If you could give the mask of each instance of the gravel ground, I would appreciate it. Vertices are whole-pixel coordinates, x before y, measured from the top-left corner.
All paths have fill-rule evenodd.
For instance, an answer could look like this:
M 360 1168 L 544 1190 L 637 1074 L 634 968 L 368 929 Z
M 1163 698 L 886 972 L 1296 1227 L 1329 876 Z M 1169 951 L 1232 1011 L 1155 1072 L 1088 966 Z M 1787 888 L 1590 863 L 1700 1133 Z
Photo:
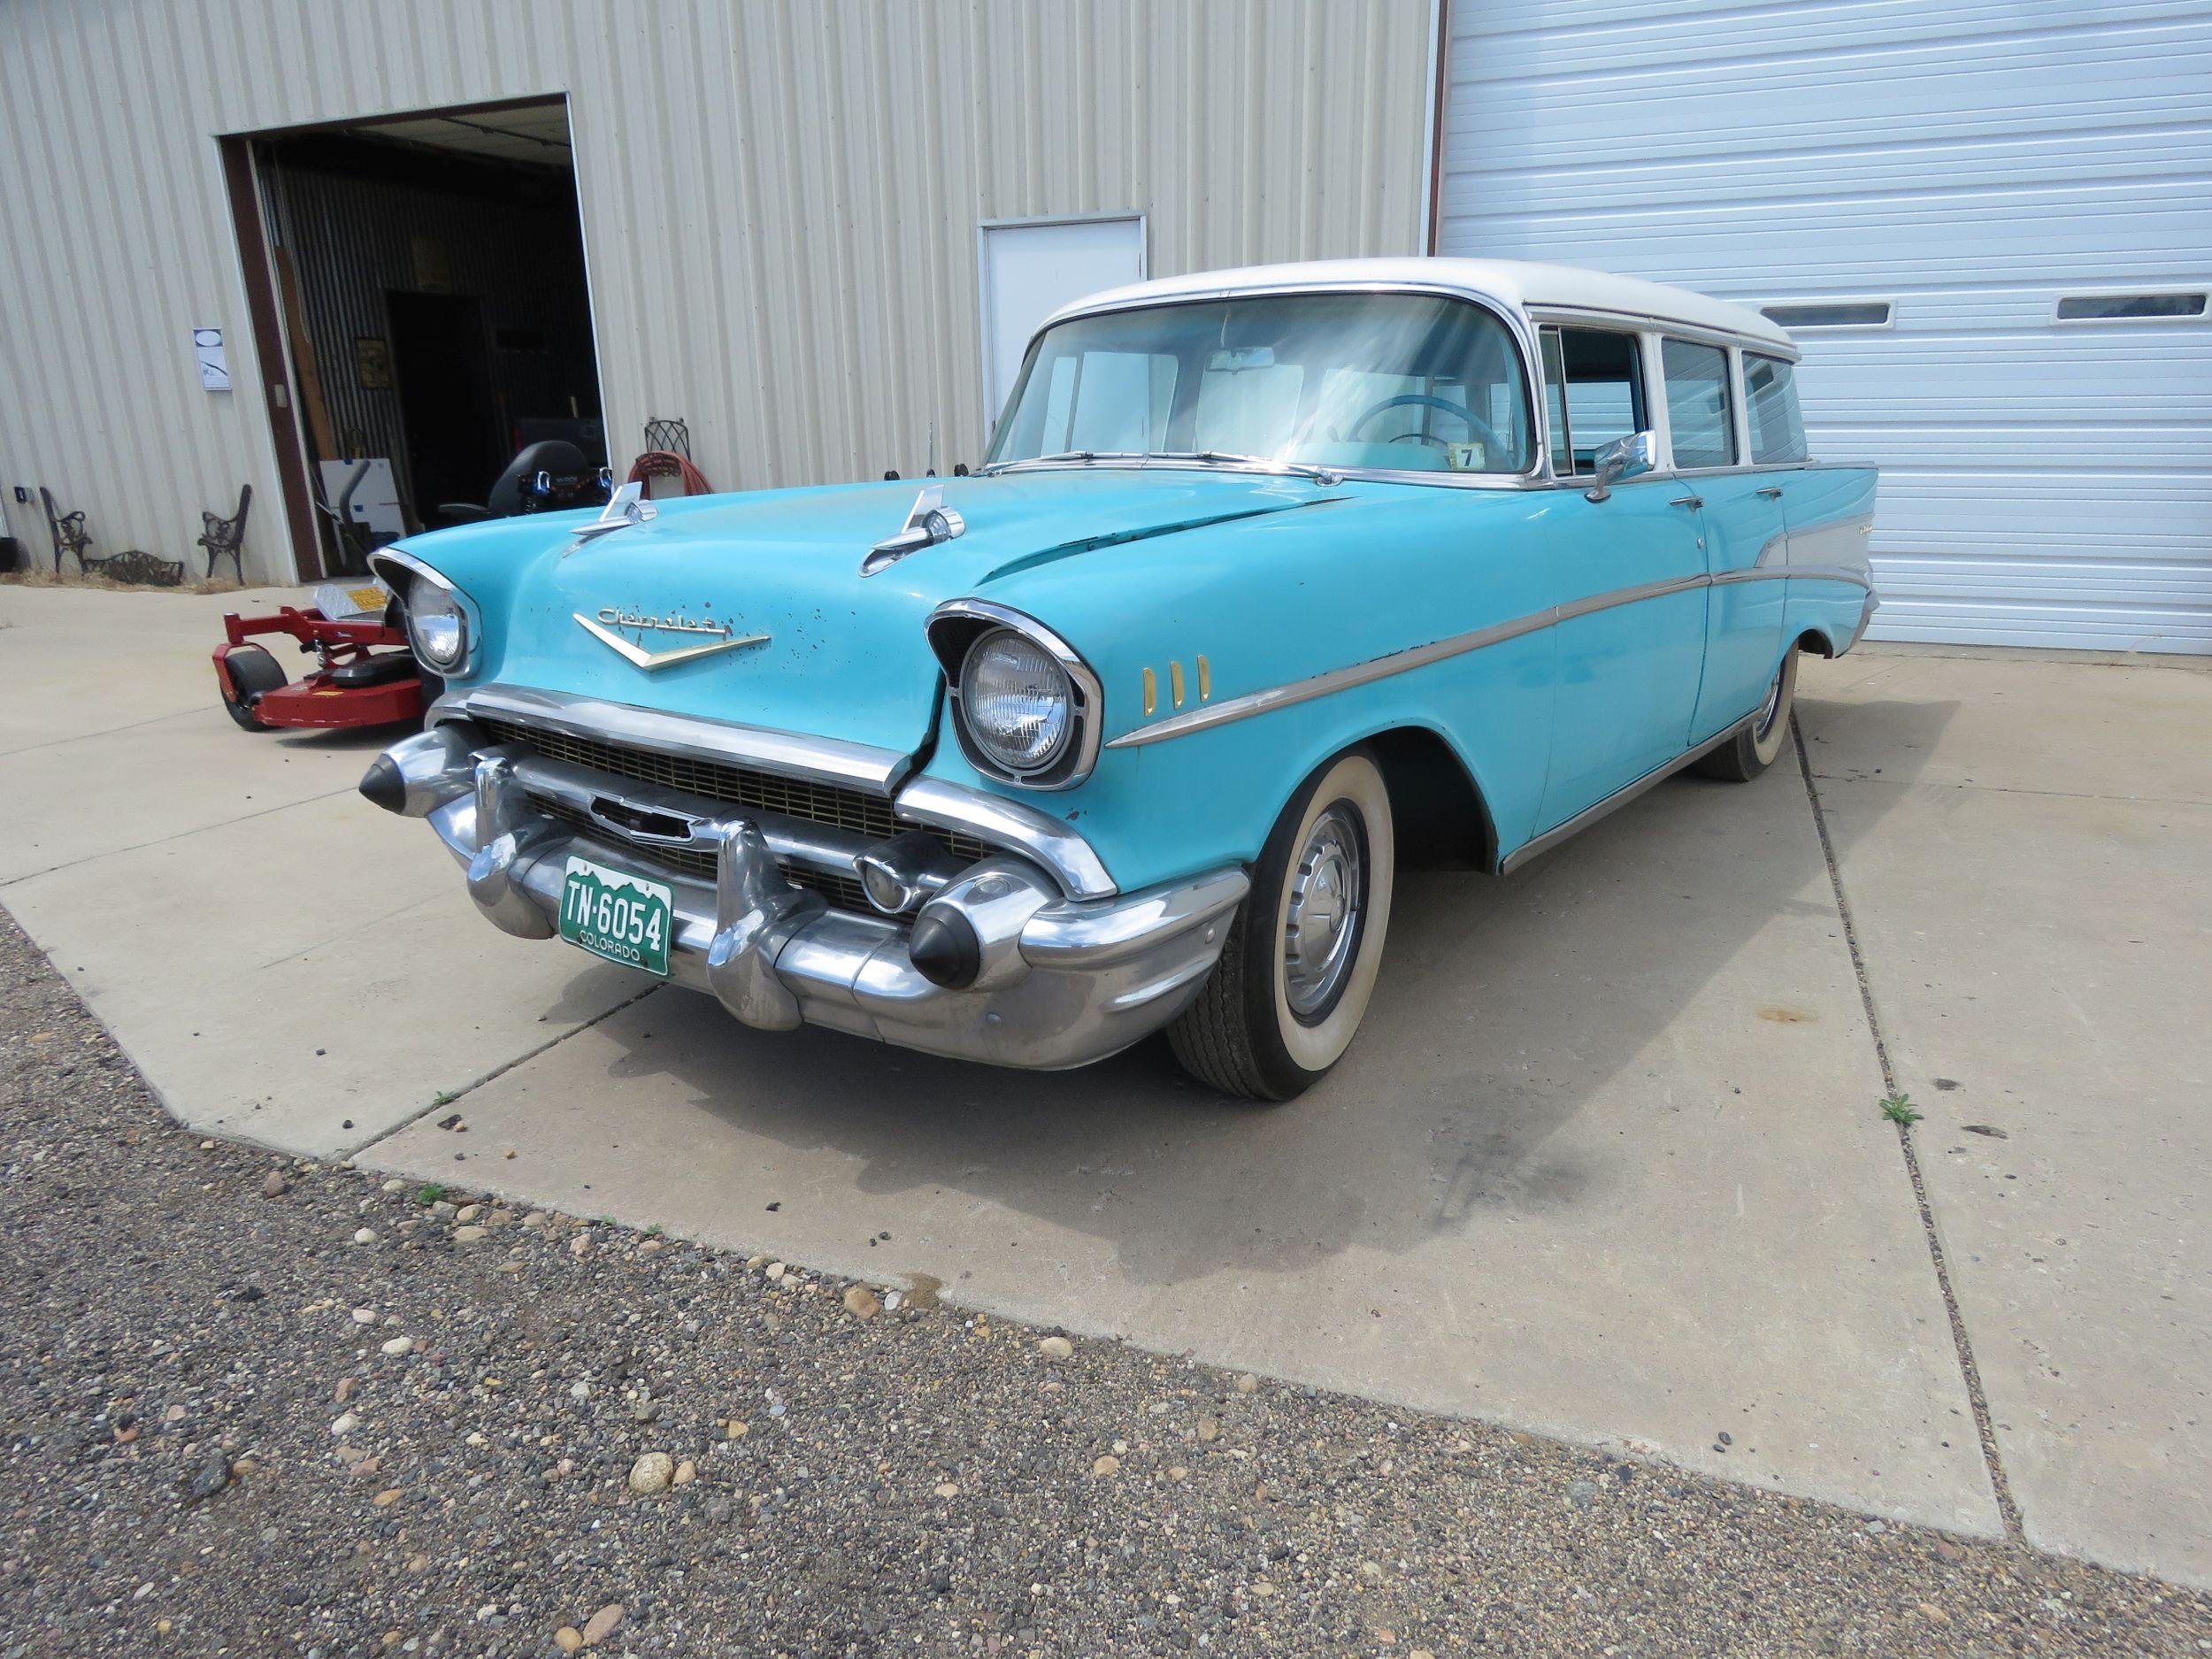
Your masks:
M 1423 1655 L 2197 1654 L 2212 1650 L 2212 1600 L 2008 1545 L 1977 1544 L 1481 1426 L 1413 1414 L 958 1312 L 918 1287 L 861 1286 L 614 1228 L 197 1140 L 170 1125 L 117 1048 L 9 920 L 0 922 L 0 1655 Z

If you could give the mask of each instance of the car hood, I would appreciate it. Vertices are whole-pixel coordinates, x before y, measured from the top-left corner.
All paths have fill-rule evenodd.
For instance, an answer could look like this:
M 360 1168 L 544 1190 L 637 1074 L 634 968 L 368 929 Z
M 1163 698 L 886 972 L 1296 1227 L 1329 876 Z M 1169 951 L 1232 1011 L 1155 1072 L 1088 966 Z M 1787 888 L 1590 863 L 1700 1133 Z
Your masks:
M 924 635 L 925 618 L 947 598 L 990 595 L 995 585 L 1058 561 L 1093 557 L 1113 547 L 1313 505 L 1332 495 L 1307 480 L 1219 471 L 1164 469 L 1090 472 L 1056 470 L 932 481 L 965 520 L 965 533 L 862 577 L 860 564 L 876 542 L 902 530 L 919 488 L 913 480 L 663 501 L 654 519 L 577 544 L 570 533 L 594 515 L 567 514 L 498 522 L 413 539 L 403 549 L 447 575 L 483 611 L 486 641 L 479 678 L 910 751 L 926 741 L 937 704 L 939 670 Z M 727 637 L 754 641 L 649 669 L 631 661 L 586 625 L 588 621 L 657 656 Z M 680 624 L 675 630 L 639 626 L 634 618 Z

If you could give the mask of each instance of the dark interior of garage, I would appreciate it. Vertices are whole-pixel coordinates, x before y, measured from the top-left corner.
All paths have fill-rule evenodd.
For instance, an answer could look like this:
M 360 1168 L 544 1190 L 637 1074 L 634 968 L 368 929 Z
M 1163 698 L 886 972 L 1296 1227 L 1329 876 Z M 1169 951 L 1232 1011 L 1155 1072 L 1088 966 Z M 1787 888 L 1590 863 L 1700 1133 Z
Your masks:
M 370 546 L 480 514 L 503 470 L 526 447 L 550 439 L 574 445 L 583 465 L 595 471 L 607 458 L 582 244 L 565 108 L 558 102 L 495 111 L 428 115 L 261 141 L 256 155 L 280 316 L 329 568 L 358 570 Z

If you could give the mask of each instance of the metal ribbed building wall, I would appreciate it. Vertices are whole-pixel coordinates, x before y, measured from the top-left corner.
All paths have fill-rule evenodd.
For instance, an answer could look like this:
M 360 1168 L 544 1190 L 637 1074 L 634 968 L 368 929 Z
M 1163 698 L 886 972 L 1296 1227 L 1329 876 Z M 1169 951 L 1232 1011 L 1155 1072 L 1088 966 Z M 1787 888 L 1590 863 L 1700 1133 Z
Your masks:
M 985 219 L 1133 210 L 1145 212 L 1154 274 L 1286 258 L 1417 252 L 1422 244 L 1433 9 L 1431 0 L 764 0 L 667 7 L 550 0 L 479 8 L 422 0 L 302 5 L 289 0 L 13 0 L 0 10 L 0 171 L 13 190 L 0 257 L 0 484 L 44 484 L 88 514 L 103 546 L 187 553 L 203 507 L 228 507 L 243 480 L 273 504 L 249 540 L 251 571 L 280 579 L 291 565 L 217 136 L 551 94 L 568 97 L 611 449 L 626 457 L 648 414 L 686 417 L 697 457 L 719 488 L 751 488 L 919 471 L 933 426 L 941 461 L 977 458 L 984 439 L 976 226 Z M 191 328 L 224 328 L 236 392 L 204 392 L 189 354 Z M 8 500 L 10 529 L 42 549 L 43 518 Z
M 1440 252 L 1555 259 L 1660 279 L 1754 304 L 1846 302 L 1872 308 L 1873 326 L 1800 326 L 1804 411 L 1816 456 L 1878 464 L 1883 476 L 1870 549 L 1880 600 L 1873 638 L 2212 654 L 2212 319 L 2204 313 L 2076 321 L 2062 308 L 2099 296 L 2196 294 L 2212 286 L 2212 0 L 1815 0 L 1781 8 L 1715 0 L 1538 0 L 1524 7 L 1455 6 L 1442 150 Z

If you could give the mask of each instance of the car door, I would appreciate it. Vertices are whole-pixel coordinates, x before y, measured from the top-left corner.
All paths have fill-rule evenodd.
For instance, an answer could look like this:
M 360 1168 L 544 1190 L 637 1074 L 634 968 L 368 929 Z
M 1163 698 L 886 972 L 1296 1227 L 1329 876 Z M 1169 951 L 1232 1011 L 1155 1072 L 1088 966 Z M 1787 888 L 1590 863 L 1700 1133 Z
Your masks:
M 1709 572 L 1715 580 L 1707 603 L 1705 668 L 1688 741 L 1693 744 L 1712 737 L 1758 707 L 1779 658 L 1786 599 L 1785 582 L 1755 578 L 1753 572 L 1778 565 L 1786 554 L 1786 523 L 1778 479 L 1745 465 L 1733 351 L 1720 345 L 1669 336 L 1662 339 L 1660 353 L 1674 475 L 1694 502 Z
M 1547 517 L 1547 541 L 1560 619 L 1555 626 L 1556 676 L 1552 754 L 1539 829 L 1553 828 L 1677 757 L 1686 748 L 1696 705 L 1706 639 L 1706 567 L 1696 511 L 1683 484 L 1662 472 L 1617 482 L 1597 502 L 1587 499 L 1597 449 L 1611 440 L 1652 427 L 1646 342 L 1634 333 L 1562 325 L 1541 332 L 1555 476 L 1566 480 Z

